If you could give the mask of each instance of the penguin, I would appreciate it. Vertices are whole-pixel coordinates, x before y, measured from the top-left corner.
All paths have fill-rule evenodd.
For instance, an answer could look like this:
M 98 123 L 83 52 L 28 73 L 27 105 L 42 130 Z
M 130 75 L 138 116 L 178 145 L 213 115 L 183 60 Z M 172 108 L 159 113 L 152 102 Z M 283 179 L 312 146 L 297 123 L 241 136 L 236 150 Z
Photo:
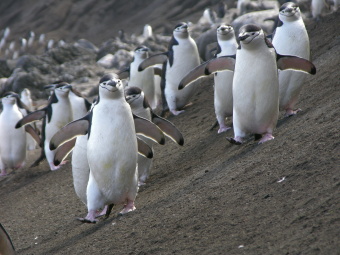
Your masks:
M 317 20 L 319 20 L 321 16 L 321 14 L 323 10 L 326 6 L 326 1 L 322 0 L 312 0 L 311 3 L 311 9 L 312 17 Z
M 145 24 L 143 30 L 143 38 L 146 40 L 150 38 L 152 38 L 153 34 L 152 28 L 149 24 Z
M 20 99 L 27 107 L 30 112 L 31 112 L 34 110 L 33 103 L 31 97 L 31 93 L 29 89 L 28 88 L 24 88 L 20 94 Z M 33 138 L 32 136 L 27 133 L 26 135 L 27 139 L 27 150 L 33 150 L 37 148 L 37 144 Z M 20 108 L 20 110 L 23 114 L 25 117 L 28 113 L 25 108 Z M 33 125 L 33 126 L 38 132 L 36 125 Z
M 18 121 L 23 118 L 23 114 L 21 113 L 20 108 L 24 108 L 28 111 L 27 107 L 20 101 L 19 95 L 13 92 L 7 92 L 2 99 L 3 109 L 0 115 L 0 169 L 1 171 L 0 176 L 4 176 L 7 175 L 7 169 L 12 169 L 16 170 L 24 166 L 26 157 L 26 131 L 30 134 L 35 138 L 38 143 L 40 143 L 40 138 L 35 132 L 32 126 L 28 125 L 24 128 L 22 127 L 16 130 L 15 126 Z
M 288 2 L 281 6 L 279 13 L 280 24 L 276 29 L 273 38 L 272 43 L 278 53 L 280 54 L 297 56 L 306 59 L 310 60 L 310 48 L 309 37 L 303 21 L 299 7 L 296 3 Z M 306 78 L 307 78 L 307 74 L 293 70 L 279 70 L 279 100 L 280 104 L 279 107 L 281 111 L 285 111 L 285 116 L 292 116 L 302 109 L 293 110 L 296 104 Z
M 216 117 L 219 127 L 218 133 L 225 132 L 231 128 L 225 125 L 225 120 L 227 117 L 231 117 L 233 112 L 233 102 L 232 91 L 233 77 L 234 73 L 229 70 L 219 72 L 214 73 L 214 105 Z M 223 56 L 235 56 L 238 45 L 235 36 L 234 29 L 229 25 L 222 24 L 217 27 L 217 32 L 218 48 L 214 58 L 217 58 Z M 194 69 L 187 74 L 182 80 L 179 85 L 179 89 L 182 89 L 186 86 L 192 83 L 192 81 L 200 77 L 206 76 L 204 70 L 209 60 L 197 68 Z
M 154 68 L 148 68 L 140 72 L 138 71 L 138 67 L 142 61 L 149 57 L 149 48 L 143 45 L 138 47 L 134 51 L 134 56 L 133 60 L 128 68 L 118 73 L 120 79 L 124 78 L 129 77 L 128 86 L 133 87 L 138 87 L 142 89 L 148 101 L 154 110 L 157 106 L 155 95 Z
M 74 188 L 76 194 L 81 201 L 86 205 L 87 201 L 86 191 L 90 173 L 90 168 L 87 159 L 87 143 L 88 137 L 85 135 L 80 135 L 64 143 L 56 149 L 54 160 L 54 165 L 59 165 L 69 154 L 72 150 L 72 158 L 71 162 L 72 166 L 72 173 Z M 152 149 L 138 138 L 137 137 L 138 147 L 138 154 L 144 157 L 148 158 L 152 158 L 153 154 Z M 107 205 L 105 205 L 104 210 L 96 212 L 96 218 L 105 215 L 107 211 Z M 52 138 L 50 143 L 54 144 L 54 138 Z M 162 143 L 161 139 L 156 141 Z M 80 217 L 81 221 L 84 220 Z M 53 147 L 50 149 L 54 149 Z
M 207 74 L 220 70 L 234 70 L 233 87 L 233 116 L 234 138 L 227 138 L 227 140 L 233 144 L 242 144 L 245 137 L 249 134 L 255 134 L 255 139 L 260 139 L 259 144 L 274 139 L 272 134 L 277 122 L 279 111 L 279 99 L 278 68 L 282 70 L 287 69 L 295 69 L 312 74 L 316 74 L 316 67 L 309 61 L 300 57 L 285 55 L 281 55 L 276 52 L 273 46 L 266 37 L 263 31 L 259 26 L 253 24 L 249 24 L 242 27 L 238 36 L 240 41 L 239 47 L 236 53 L 236 63 L 232 57 L 221 57 L 209 62 L 206 67 Z
M 9 255 L 14 255 L 16 254 L 14 246 L 9 235 L 6 231 L 2 224 L 0 222 L 0 254 Z
M 179 130 L 170 122 L 162 118 L 153 112 L 143 92 L 140 88 L 136 87 L 130 87 L 130 86 L 126 88 L 125 95 L 126 100 L 129 104 L 133 113 L 134 114 L 141 117 L 153 122 L 169 137 L 178 144 L 182 146 L 184 144 L 184 140 L 183 136 Z M 148 177 L 149 177 L 153 159 L 144 157 L 140 154 L 138 157 L 138 182 L 139 186 L 144 185 Z M 152 149 L 154 142 L 148 138 L 140 137 L 148 146 Z
M 52 171 L 60 168 L 60 166 L 55 166 L 53 162 L 54 155 L 55 153 L 49 149 L 49 144 L 50 140 L 55 133 L 61 128 L 72 120 L 72 110 L 70 101 L 68 97 L 71 85 L 65 82 L 62 82 L 57 85 L 53 84 L 54 88 L 53 92 L 48 101 L 47 106 L 43 108 L 33 112 L 27 115 L 23 118 L 16 124 L 16 128 L 19 128 L 31 122 L 43 119 L 42 132 L 42 143 L 41 147 L 43 147 L 42 153 L 40 157 L 33 165 L 37 165 L 45 156 Z
M 151 56 L 142 62 L 139 66 L 138 70 L 141 71 L 150 66 L 158 64 L 163 64 L 162 73 L 162 99 L 163 109 L 162 116 L 165 112 L 168 108 L 172 114 L 177 115 L 183 112 L 182 108 L 187 105 L 191 97 L 195 91 L 195 86 L 190 86 L 180 91 L 178 89 L 178 85 L 182 78 L 192 69 L 200 64 L 200 60 L 196 43 L 191 37 L 188 30 L 188 25 L 182 22 L 175 27 L 173 31 L 173 35 L 170 41 L 167 52 L 162 53 Z
M 121 80 L 115 75 L 111 74 L 106 74 L 101 79 L 99 85 L 99 96 L 90 112 L 82 118 L 72 122 L 65 126 L 51 139 L 50 146 L 52 150 L 69 142 L 74 140 L 74 137 L 81 135 L 87 135 L 86 155 L 90 170 L 88 182 L 86 189 L 86 200 L 88 211 L 87 217 L 79 219 L 83 222 L 90 223 L 95 223 L 99 210 L 109 205 L 106 215 L 110 214 L 113 204 L 124 204 L 124 209 L 119 213 L 124 214 L 129 212 L 135 210 L 134 201 L 136 197 L 138 188 L 137 179 L 138 175 L 137 168 L 138 140 L 136 138 L 136 132 L 143 132 L 146 134 L 154 133 L 147 137 L 155 137 L 154 140 L 161 144 L 164 144 L 164 135 L 160 129 L 147 120 L 139 118 L 131 113 L 131 109 L 124 96 L 124 86 Z M 146 122 L 150 124 L 145 125 Z

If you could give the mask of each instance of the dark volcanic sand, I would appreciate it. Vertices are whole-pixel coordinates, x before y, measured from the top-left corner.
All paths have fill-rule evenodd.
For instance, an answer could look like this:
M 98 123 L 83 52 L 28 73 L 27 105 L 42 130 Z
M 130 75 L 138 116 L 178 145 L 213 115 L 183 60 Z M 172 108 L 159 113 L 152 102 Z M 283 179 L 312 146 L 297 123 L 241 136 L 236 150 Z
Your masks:
M 313 61 L 317 68 L 317 75 L 308 77 L 297 106 L 304 110 L 293 117 L 285 118 L 281 115 L 274 134 L 275 140 L 259 145 L 251 140 L 239 147 L 228 143 L 224 137 L 233 135 L 233 131 L 218 135 L 216 130 L 208 131 L 215 119 L 213 105 L 213 88 L 209 79 L 199 86 L 192 105 L 180 116 L 168 118 L 184 133 L 185 147 L 179 147 L 169 140 L 165 146 L 156 146 L 154 165 L 151 176 L 146 186 L 141 188 L 136 200 L 137 210 L 122 217 L 116 216 L 122 206 L 115 206 L 109 218 L 94 225 L 80 223 L 75 217 L 86 216 L 86 208 L 76 196 L 73 188 L 70 162 L 55 172 L 50 171 L 45 160 L 40 166 L 29 169 L 25 167 L 0 180 L 0 210 L 1 222 L 11 236 L 18 254 L 309 254 L 340 254 L 339 141 L 339 119 L 340 43 L 339 32 L 340 16 L 338 12 L 322 19 L 319 23 L 311 22 L 307 26 L 310 36 Z M 27 166 L 33 162 L 40 153 L 36 150 L 28 154 Z

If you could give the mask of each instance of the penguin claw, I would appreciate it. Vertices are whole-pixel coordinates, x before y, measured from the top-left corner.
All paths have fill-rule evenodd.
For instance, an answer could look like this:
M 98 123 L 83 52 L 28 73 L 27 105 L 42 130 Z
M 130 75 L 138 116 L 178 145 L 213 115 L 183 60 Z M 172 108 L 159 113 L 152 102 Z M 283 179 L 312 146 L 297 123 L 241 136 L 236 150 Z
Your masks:
M 232 144 L 236 145 L 240 145 L 243 143 L 239 141 L 238 141 L 231 137 L 226 137 L 227 140 Z

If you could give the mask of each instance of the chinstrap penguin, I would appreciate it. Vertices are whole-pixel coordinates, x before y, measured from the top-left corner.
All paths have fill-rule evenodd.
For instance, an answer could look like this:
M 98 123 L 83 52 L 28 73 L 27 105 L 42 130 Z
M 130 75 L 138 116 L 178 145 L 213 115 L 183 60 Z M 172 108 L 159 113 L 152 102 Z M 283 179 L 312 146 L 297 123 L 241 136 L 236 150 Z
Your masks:
M 141 63 L 138 70 L 141 71 L 150 66 L 158 64 L 163 64 L 162 73 L 162 82 L 161 86 L 162 90 L 163 115 L 168 108 L 172 114 L 177 115 L 183 112 L 182 108 L 188 104 L 191 97 L 195 91 L 195 86 L 190 86 L 180 91 L 178 89 L 178 85 L 182 78 L 191 70 L 200 64 L 200 61 L 197 46 L 195 42 L 191 37 L 188 30 L 188 25 L 185 23 L 180 23 L 173 29 L 173 35 L 169 44 L 167 52 L 154 55 L 148 58 Z
M 55 153 L 49 149 L 50 140 L 55 133 L 61 128 L 72 120 L 72 110 L 70 102 L 68 96 L 71 86 L 67 82 L 62 82 L 57 85 L 53 84 L 54 88 L 53 92 L 48 101 L 47 106 L 43 108 L 31 113 L 27 115 L 23 118 L 17 123 L 16 128 L 20 128 L 20 127 L 32 122 L 43 119 L 42 132 L 42 142 L 41 146 L 43 150 L 40 157 L 36 161 L 33 165 L 37 165 L 45 156 L 51 169 L 52 170 L 56 170 L 61 166 L 55 166 L 53 162 L 54 156 Z

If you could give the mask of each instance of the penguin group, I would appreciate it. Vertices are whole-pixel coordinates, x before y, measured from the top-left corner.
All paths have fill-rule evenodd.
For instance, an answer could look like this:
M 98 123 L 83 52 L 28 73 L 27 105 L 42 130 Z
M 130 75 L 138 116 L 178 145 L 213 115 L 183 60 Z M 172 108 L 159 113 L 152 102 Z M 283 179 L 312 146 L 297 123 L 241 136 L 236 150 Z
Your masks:
M 231 25 L 222 23 L 211 27 L 218 41 L 212 58 L 202 63 L 196 41 L 190 36 L 190 26 L 183 21 L 174 27 L 166 52 L 151 54 L 148 47 L 141 45 L 134 49 L 134 58 L 126 69 L 103 75 L 97 84 L 98 94 L 92 103 L 78 92 L 73 85 L 64 81 L 58 81 L 46 86 L 51 92 L 46 106 L 34 111 L 28 90 L 22 90 L 21 97 L 12 91 L 7 93 L 2 97 L 3 110 L 0 116 L 0 162 L 1 176 L 6 175 L 9 168 L 16 169 L 24 166 L 27 149 L 41 148 L 41 156 L 32 164 L 37 166 L 45 157 L 51 171 L 57 170 L 66 162 L 66 158 L 72 153 L 71 163 L 74 187 L 77 196 L 87 207 L 87 215 L 78 219 L 83 222 L 95 224 L 100 216 L 108 217 L 114 205 L 123 203 L 122 215 L 135 210 L 135 200 L 140 186 L 145 185 L 151 173 L 155 144 L 164 144 L 167 137 L 180 146 L 184 146 L 184 137 L 180 131 L 166 116 L 183 114 L 200 84 L 200 79 L 212 74 L 214 83 L 214 105 L 219 134 L 233 129 L 234 137 L 226 137 L 231 144 L 239 145 L 245 142 L 248 136 L 253 135 L 260 144 L 275 139 L 273 135 L 279 116 L 279 111 L 284 111 L 286 117 L 296 115 L 301 109 L 294 109 L 307 74 L 316 74 L 316 68 L 311 61 L 308 35 L 301 14 L 299 7 L 296 3 L 288 2 L 280 7 L 277 14 L 279 19 L 277 26 L 272 35 L 268 35 L 259 24 L 245 24 L 236 31 Z M 146 39 L 152 36 L 151 26 L 147 25 L 144 31 Z M 41 133 L 31 124 L 41 120 Z M 232 121 L 232 127 L 226 124 L 227 117 Z M 208 23 L 213 23 L 220 19 L 210 19 Z

